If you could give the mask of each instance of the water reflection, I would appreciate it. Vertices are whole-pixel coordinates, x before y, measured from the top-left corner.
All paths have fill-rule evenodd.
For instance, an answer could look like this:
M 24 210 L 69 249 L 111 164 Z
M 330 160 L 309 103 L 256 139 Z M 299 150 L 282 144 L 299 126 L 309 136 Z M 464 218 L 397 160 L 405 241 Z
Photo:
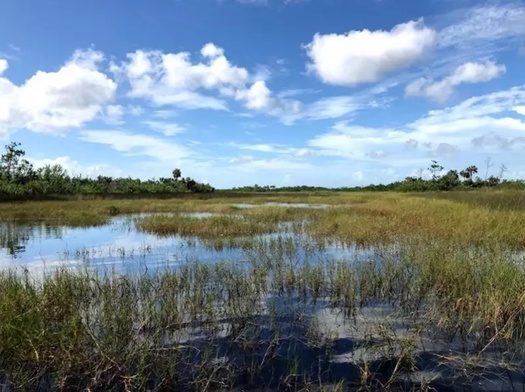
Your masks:
M 108 224 L 96 227 L 78 228 L 40 224 L 26 224 L 15 222 L 0 223 L 0 269 L 12 268 L 35 269 L 50 269 L 57 266 L 70 267 L 82 265 L 99 269 L 110 269 L 128 273 L 147 268 L 154 268 L 179 265 L 184 262 L 198 261 L 211 263 L 225 260 L 244 263 L 257 259 L 280 257 L 283 261 L 304 262 L 316 262 L 322 260 L 336 260 L 369 257 L 369 252 L 359 251 L 352 247 L 314 239 L 304 234 L 297 234 L 290 225 L 283 224 L 277 233 L 244 237 L 221 237 L 210 239 L 177 236 L 161 237 L 136 230 L 134 220 L 145 215 L 133 214 L 125 216 L 114 217 Z M 190 215 L 197 217 L 207 217 L 211 215 L 201 213 Z
M 0 248 L 6 252 L 10 256 L 15 258 L 24 253 L 29 242 L 41 241 L 43 239 L 61 239 L 65 228 L 41 224 L 21 224 L 14 222 L 0 222 Z

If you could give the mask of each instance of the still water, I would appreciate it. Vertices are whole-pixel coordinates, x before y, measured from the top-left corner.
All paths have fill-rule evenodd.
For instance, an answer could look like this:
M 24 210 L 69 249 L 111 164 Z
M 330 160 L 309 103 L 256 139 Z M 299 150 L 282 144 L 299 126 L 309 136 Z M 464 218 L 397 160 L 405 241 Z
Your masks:
M 191 261 L 207 262 L 228 261 L 243 263 L 251 259 L 278 255 L 288 261 L 301 263 L 306 261 L 310 262 L 353 259 L 367 257 L 369 253 L 337 243 L 315 240 L 303 234 L 293 233 L 288 225 L 282 225 L 281 230 L 275 233 L 246 237 L 203 239 L 198 237 L 176 236 L 165 237 L 142 232 L 136 229 L 134 219 L 146 216 L 145 213 L 114 217 L 108 224 L 96 227 L 78 228 L 62 226 L 51 226 L 43 223 L 31 224 L 12 222 L 0 223 L 0 269 L 51 270 L 57 267 L 73 267 L 86 266 L 91 268 L 111 270 L 123 273 L 132 273 L 146 269 L 172 267 Z M 214 215 L 209 213 L 184 214 L 184 215 L 204 218 Z

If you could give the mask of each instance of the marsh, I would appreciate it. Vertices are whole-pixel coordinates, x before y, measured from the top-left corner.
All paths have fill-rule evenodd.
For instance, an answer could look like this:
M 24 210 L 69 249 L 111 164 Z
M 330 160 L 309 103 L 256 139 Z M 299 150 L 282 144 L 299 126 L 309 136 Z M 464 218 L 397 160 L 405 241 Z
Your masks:
M 525 278 L 523 248 L 525 244 L 525 199 L 520 192 L 459 192 L 452 194 L 317 194 L 266 196 L 236 200 L 217 198 L 201 200 L 112 200 L 37 202 L 0 204 L 0 318 L 0 359 L 1 383 L 9 390 L 103 390 L 360 390 L 477 390 L 522 388 L 525 306 Z

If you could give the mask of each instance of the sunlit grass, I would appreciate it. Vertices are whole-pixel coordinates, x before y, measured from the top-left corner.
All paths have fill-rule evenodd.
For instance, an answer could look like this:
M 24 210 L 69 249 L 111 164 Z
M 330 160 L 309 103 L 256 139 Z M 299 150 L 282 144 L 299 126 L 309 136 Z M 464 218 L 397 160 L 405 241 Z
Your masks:
M 139 229 L 149 233 L 160 235 L 206 236 L 210 237 L 260 234 L 270 232 L 276 228 L 271 224 L 237 216 L 218 216 L 201 218 L 182 216 L 165 216 L 159 215 L 136 219 L 136 225 Z
M 317 214 L 317 218 L 311 222 L 308 228 L 309 232 L 317 236 L 331 236 L 349 243 L 356 243 L 368 245 L 391 243 L 402 240 L 413 239 L 438 239 L 460 241 L 466 244 L 504 244 L 515 247 L 523 247 L 525 243 L 525 209 L 520 211 L 502 208 L 495 209 L 478 203 L 408 195 L 396 195 L 396 198 L 371 198 L 368 202 L 357 204 L 347 208 L 334 208 Z

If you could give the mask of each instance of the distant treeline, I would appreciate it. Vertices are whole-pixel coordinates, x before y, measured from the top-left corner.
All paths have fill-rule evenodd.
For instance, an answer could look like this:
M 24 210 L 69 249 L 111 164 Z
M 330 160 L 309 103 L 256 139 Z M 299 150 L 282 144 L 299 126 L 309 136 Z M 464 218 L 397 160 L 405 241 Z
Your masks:
M 5 153 L 0 156 L 0 200 L 14 200 L 64 198 L 75 196 L 98 197 L 137 197 L 144 196 L 167 197 L 195 193 L 210 193 L 216 191 L 211 185 L 198 182 L 189 177 L 183 178 L 180 169 L 173 169 L 172 177 L 146 180 L 100 176 L 93 178 L 69 175 L 65 168 L 57 164 L 35 168 L 25 157 L 25 152 L 19 143 L 13 142 L 5 146 Z M 318 192 L 322 191 L 333 192 L 381 191 L 414 192 L 463 190 L 486 188 L 511 189 L 525 189 L 525 180 L 508 180 L 502 178 L 506 168 L 502 164 L 498 176 L 488 176 L 488 163 L 485 178 L 478 176 L 478 168 L 472 165 L 462 170 L 446 170 L 434 160 L 428 169 L 431 178 L 425 178 L 421 175 L 407 177 L 403 180 L 384 184 L 374 184 L 363 186 L 330 188 L 315 186 L 286 186 L 282 187 L 253 185 L 220 190 L 221 195 L 244 193 L 277 192 Z
M 472 189 L 488 188 L 509 189 L 521 189 L 525 190 L 525 180 L 513 180 L 503 179 L 506 168 L 502 165 L 498 176 L 488 175 L 484 179 L 476 175 L 479 172 L 477 166 L 469 166 L 463 170 L 450 170 L 446 173 L 443 166 L 432 160 L 430 167 L 427 170 L 431 173 L 431 178 L 423 178 L 422 175 L 406 177 L 404 180 L 391 182 L 386 184 L 372 184 L 364 186 L 330 188 L 314 186 L 285 186 L 283 187 L 254 185 L 234 188 L 228 191 L 237 192 L 305 192 L 328 191 L 344 192 L 375 191 L 418 192 L 435 191 L 471 190 Z
M 5 153 L 0 156 L 0 200 L 19 200 L 35 198 L 45 198 L 54 196 L 77 195 L 147 195 L 183 193 L 209 193 L 215 190 L 211 185 L 200 183 L 188 177 L 183 178 L 179 169 L 173 170 L 172 177 L 147 180 L 143 180 L 131 178 L 116 178 L 105 176 L 100 176 L 93 178 L 78 176 L 70 176 L 61 165 L 47 165 L 37 169 L 25 158 L 25 151 L 21 149 L 19 143 L 13 142 L 5 146 Z

